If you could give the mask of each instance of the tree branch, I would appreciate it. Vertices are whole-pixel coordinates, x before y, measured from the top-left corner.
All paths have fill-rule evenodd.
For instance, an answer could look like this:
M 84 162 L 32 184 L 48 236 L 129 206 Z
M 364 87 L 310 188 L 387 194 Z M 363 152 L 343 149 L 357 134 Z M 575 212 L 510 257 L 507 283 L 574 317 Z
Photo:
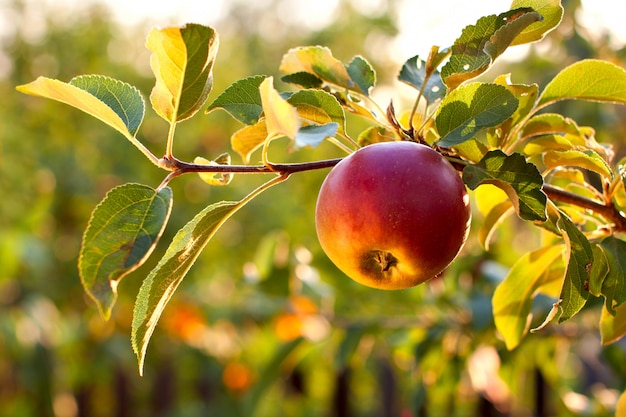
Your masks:
M 330 159 L 310 162 L 263 165 L 207 165 L 187 163 L 174 158 L 169 160 L 166 156 L 160 162 L 161 167 L 172 171 L 165 182 L 169 182 L 173 178 L 186 173 L 198 172 L 215 173 L 242 173 L 246 174 L 263 173 L 289 174 L 319 169 L 332 168 L 344 158 Z M 626 217 L 612 204 L 604 204 L 545 183 L 542 189 L 551 200 L 574 205 L 591 211 L 613 222 L 613 231 L 626 232 Z M 465 164 L 456 164 L 452 161 L 456 169 L 460 171 L 464 168 Z
M 173 171 L 177 176 L 182 174 L 195 172 L 216 173 L 283 173 L 288 174 L 318 169 L 331 168 L 344 158 L 331 159 L 309 162 L 262 165 L 206 165 L 189 163 L 175 159 L 169 159 L 164 165 L 169 166 L 169 170 Z
M 574 205 L 591 211 L 606 218 L 614 223 L 613 230 L 616 231 L 626 231 L 626 217 L 612 204 L 604 204 L 570 192 L 548 184 L 544 184 L 542 188 L 548 197 L 552 200 Z

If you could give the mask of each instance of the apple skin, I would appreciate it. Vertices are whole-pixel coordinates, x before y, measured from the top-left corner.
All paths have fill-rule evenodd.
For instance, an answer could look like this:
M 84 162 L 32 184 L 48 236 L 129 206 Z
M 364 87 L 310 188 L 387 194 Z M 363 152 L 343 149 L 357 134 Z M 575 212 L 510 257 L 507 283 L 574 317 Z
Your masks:
M 361 148 L 338 163 L 330 172 L 322 184 L 317 201 L 315 216 L 318 239 L 325 253 L 338 268 L 352 279 L 366 286 L 381 289 L 405 289 L 427 281 L 440 274 L 459 253 L 469 233 L 471 210 L 465 186 L 458 173 L 450 163 L 436 151 L 425 145 L 407 141 L 377 143 Z

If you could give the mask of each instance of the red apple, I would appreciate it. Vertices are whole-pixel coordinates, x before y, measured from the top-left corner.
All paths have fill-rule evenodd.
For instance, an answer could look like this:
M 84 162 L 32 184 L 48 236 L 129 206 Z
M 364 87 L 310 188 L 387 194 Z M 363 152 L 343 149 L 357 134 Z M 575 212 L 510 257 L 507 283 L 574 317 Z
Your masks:
M 316 205 L 316 229 L 321 246 L 332 262 L 353 280 L 370 287 L 382 289 L 404 289 L 425 282 L 441 273 L 459 253 L 468 235 L 471 216 L 469 200 L 464 184 L 455 168 L 439 153 L 427 146 L 406 141 L 373 144 L 360 149 L 339 162 L 330 172 L 322 184 Z

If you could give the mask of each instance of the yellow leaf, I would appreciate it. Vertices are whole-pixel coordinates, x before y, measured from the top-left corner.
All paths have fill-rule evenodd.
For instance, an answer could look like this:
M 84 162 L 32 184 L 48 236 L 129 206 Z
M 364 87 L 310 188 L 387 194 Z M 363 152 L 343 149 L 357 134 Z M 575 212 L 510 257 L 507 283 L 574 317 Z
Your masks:
M 182 79 L 185 66 L 186 56 L 186 48 L 184 42 L 180 36 L 180 29 L 175 27 L 161 29 L 153 27 L 148 36 L 146 46 L 149 50 L 153 52 L 150 59 L 150 65 L 156 77 L 156 84 L 150 96 L 150 100 L 155 111 L 162 117 L 170 122 L 175 120 L 175 114 L 177 110 L 178 100 L 181 94 L 182 88 Z M 164 59 L 161 57 L 168 57 L 171 59 Z
M 222 172 L 198 172 L 200 178 L 204 182 L 210 185 L 216 186 L 220 186 L 227 185 L 232 181 L 233 175 L 232 173 Z M 194 164 L 201 165 L 213 166 L 224 165 L 230 165 L 230 155 L 225 154 L 217 160 L 213 161 L 208 160 L 202 157 L 196 157 L 194 160 Z
M 274 138 L 280 136 L 285 136 L 291 139 L 295 139 L 297 133 L 300 127 L 300 120 L 296 108 L 283 99 L 273 86 L 273 77 L 267 77 L 261 84 L 259 88 L 260 92 L 262 105 L 265 116 L 268 138 Z
M 245 163 L 249 163 L 250 155 L 258 148 L 262 146 L 268 135 L 265 120 L 261 120 L 260 122 L 250 126 L 246 126 L 234 133 L 231 137 L 231 145 L 233 150 L 240 154 Z
M 150 60 L 150 64 L 156 78 L 156 83 L 150 96 L 151 103 L 156 112 L 168 122 L 173 123 L 184 120 L 194 115 L 205 102 L 212 87 L 212 69 L 218 49 L 219 41 L 217 34 L 212 28 L 196 24 L 189 24 L 182 27 L 172 27 L 161 29 L 152 29 L 148 36 L 146 46 L 152 53 Z

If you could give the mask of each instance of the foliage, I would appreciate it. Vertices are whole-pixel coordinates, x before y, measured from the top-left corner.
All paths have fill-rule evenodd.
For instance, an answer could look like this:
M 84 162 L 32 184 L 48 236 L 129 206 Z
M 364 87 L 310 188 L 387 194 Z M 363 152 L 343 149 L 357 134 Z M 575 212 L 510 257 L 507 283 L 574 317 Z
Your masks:
M 541 88 L 538 84 L 515 84 L 515 73 L 487 80 L 497 58 L 510 46 L 539 41 L 559 24 L 563 9 L 558 1 L 515 1 L 510 11 L 482 18 L 465 29 L 449 49 L 434 47 L 425 59 L 415 56 L 405 61 L 397 78 L 414 89 L 414 105 L 398 112 L 391 103 L 384 111 L 371 94 L 376 87 L 376 72 L 364 57 L 357 56 L 345 63 L 334 57 L 330 49 L 319 45 L 289 49 L 280 62 L 281 81 L 290 87 L 279 92 L 273 76 L 255 75 L 234 82 L 207 105 L 213 82 L 212 73 L 219 43 L 216 30 L 197 24 L 152 30 L 147 37 L 156 83 L 149 98 L 154 111 L 170 125 L 161 157 L 155 156 L 137 136 L 144 118 L 144 101 L 138 89 L 127 83 L 98 75 L 77 76 L 66 83 L 46 76 L 18 87 L 18 91 L 63 102 L 94 116 L 119 132 L 155 165 L 168 173 L 157 188 L 133 183 L 114 187 L 94 210 L 83 238 L 79 265 L 81 281 L 105 318 L 110 317 L 121 278 L 147 262 L 167 224 L 173 200 L 170 183 L 185 173 L 198 173 L 210 186 L 228 185 L 237 174 L 261 173 L 272 177 L 238 201 L 220 201 L 206 206 L 171 238 L 171 243 L 141 285 L 134 306 L 131 336 L 142 374 L 148 345 L 167 303 L 175 303 L 174 293 L 219 228 L 261 193 L 299 173 L 332 167 L 340 158 L 281 163 L 270 162 L 270 148 L 278 154 L 278 139 L 288 138 L 290 151 L 332 144 L 341 152 L 351 152 L 375 140 L 411 140 L 427 144 L 442 153 L 459 169 L 480 206 L 481 189 L 496 186 L 508 197 L 484 207 L 480 242 L 488 249 L 507 216 L 516 211 L 519 221 L 539 232 L 542 244 L 519 257 L 495 290 L 492 301 L 493 321 L 507 348 L 522 356 L 520 343 L 530 331 L 532 309 L 544 295 L 553 300 L 543 323 L 531 331 L 540 334 L 552 320 L 564 322 L 595 306 L 595 299 L 604 298 L 599 326 L 602 344 L 616 343 L 626 332 L 622 319 L 626 294 L 622 232 L 626 231 L 626 220 L 621 213 L 626 201 L 623 161 L 616 161 L 611 146 L 596 142 L 594 129 L 546 108 L 566 100 L 626 103 L 626 71 L 605 60 L 584 59 L 565 67 Z M 198 115 L 206 105 L 206 114 L 222 110 L 244 126 L 230 136 L 231 148 L 242 157 L 244 165 L 232 165 L 229 155 L 199 157 L 188 163 L 174 156 L 174 145 L 183 140 L 175 135 L 178 124 Z M 346 326 L 338 361 L 345 363 L 376 323 Z M 299 346 L 305 333 L 292 335 L 269 363 L 274 370 Z M 426 351 L 443 329 L 437 326 L 414 335 L 417 348 Z M 268 382 L 262 380 L 246 398 L 246 410 L 255 410 Z M 266 259 L 275 255 L 281 239 L 275 236 L 268 239 Z M 363 130 L 353 134 L 349 127 L 356 115 L 367 122 Z M 316 312 L 295 314 L 298 323 L 319 316 Z M 260 151 L 261 165 L 249 165 L 253 155 Z M 263 373 L 261 379 L 272 378 L 273 373 Z

